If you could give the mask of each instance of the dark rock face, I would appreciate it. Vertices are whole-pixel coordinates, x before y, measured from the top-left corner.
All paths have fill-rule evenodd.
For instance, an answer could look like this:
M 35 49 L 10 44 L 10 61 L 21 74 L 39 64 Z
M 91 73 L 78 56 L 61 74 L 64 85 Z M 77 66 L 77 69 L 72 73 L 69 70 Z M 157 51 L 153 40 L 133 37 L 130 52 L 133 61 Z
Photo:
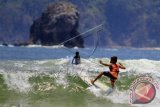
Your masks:
M 50 4 L 47 8 L 47 9 L 42 15 L 39 19 L 35 20 L 30 29 L 30 40 L 29 42 L 33 44 L 37 44 L 39 42 L 43 45 L 57 45 L 61 43 L 78 35 L 79 35 L 79 32 L 77 31 L 79 23 L 79 13 L 75 7 L 71 4 L 63 2 L 58 3 Z M 64 43 L 64 46 L 69 47 L 73 47 L 75 46 L 80 47 L 84 47 L 83 43 L 84 43 L 83 39 L 80 37 L 78 37 L 70 41 Z

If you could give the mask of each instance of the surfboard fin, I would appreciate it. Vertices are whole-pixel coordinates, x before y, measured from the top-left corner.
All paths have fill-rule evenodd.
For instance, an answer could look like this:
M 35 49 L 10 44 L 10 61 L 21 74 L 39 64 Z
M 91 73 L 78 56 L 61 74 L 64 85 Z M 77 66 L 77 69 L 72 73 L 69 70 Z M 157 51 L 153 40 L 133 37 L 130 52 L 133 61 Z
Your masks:
M 112 87 L 111 89 L 110 87 L 107 91 L 106 89 L 106 94 L 108 95 L 112 93 L 113 91 Z

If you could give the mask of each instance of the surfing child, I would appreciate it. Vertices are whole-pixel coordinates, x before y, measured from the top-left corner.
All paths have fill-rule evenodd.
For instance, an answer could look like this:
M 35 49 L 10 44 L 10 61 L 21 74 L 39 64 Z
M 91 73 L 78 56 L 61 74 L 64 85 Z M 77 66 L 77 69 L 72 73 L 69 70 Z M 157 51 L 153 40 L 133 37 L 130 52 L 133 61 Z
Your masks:
M 81 60 L 80 62 L 80 57 L 79 52 L 76 52 L 74 57 L 72 61 L 72 64 L 76 64 L 76 65 L 80 64 Z
M 119 68 L 124 69 L 126 69 L 121 63 L 117 64 L 117 58 L 118 57 L 114 56 L 112 58 L 111 56 L 110 63 L 109 64 L 105 63 L 103 63 L 100 59 L 99 63 L 105 66 L 108 66 L 110 71 L 104 71 L 99 74 L 94 80 L 91 80 L 91 83 L 94 84 L 94 83 L 97 79 L 101 78 L 102 75 L 104 75 L 110 78 L 111 84 L 113 89 L 114 87 L 115 81 L 118 77 L 119 72 Z

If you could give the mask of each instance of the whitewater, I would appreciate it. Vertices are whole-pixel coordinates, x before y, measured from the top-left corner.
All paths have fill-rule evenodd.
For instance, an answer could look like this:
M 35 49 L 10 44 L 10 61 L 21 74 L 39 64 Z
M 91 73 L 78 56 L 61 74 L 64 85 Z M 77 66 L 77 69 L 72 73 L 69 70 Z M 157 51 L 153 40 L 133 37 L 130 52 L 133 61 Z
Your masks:
M 39 46 L 17 47 L 6 47 L 0 46 L 0 105 L 2 107 L 61 107 L 76 107 L 74 106 L 83 107 L 126 107 L 130 106 L 151 107 L 158 107 L 160 100 L 160 82 L 159 84 L 160 78 L 160 50 L 154 50 L 123 48 L 98 48 L 93 55 L 89 57 L 93 49 L 94 48 L 90 48 L 78 49 L 80 48 L 69 49 L 69 51 L 62 46 L 58 47 L 45 47 Z M 98 62 L 100 59 L 107 63 L 109 60 L 109 58 L 114 55 L 118 56 L 119 60 L 117 61 L 124 64 L 128 68 L 124 70 L 120 70 L 120 74 L 118 79 L 116 83 L 116 89 L 111 95 L 107 95 L 99 90 L 98 90 L 93 87 L 89 87 L 85 82 L 81 80 L 77 73 L 81 72 L 85 72 L 93 78 L 101 71 L 105 71 L 109 70 L 108 68 L 99 64 Z M 156 95 L 154 99 L 151 103 L 142 105 L 133 105 L 129 104 L 130 97 L 129 95 L 129 91 L 131 83 L 139 76 L 147 74 L 153 77 L 157 84 L 156 91 Z M 81 64 L 77 66 L 83 69 L 75 69 L 75 65 L 70 64 L 75 51 L 79 51 L 82 59 Z M 110 87 L 109 78 L 104 77 L 100 80 Z

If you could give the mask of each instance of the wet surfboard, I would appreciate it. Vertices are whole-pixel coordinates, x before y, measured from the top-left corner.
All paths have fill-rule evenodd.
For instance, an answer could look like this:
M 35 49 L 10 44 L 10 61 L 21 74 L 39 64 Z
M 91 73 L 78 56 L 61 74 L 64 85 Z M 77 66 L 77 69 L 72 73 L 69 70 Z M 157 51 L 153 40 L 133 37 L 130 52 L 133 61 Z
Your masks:
M 95 81 L 93 85 L 91 82 L 91 81 L 93 78 L 92 79 L 88 73 L 87 74 L 87 69 L 86 68 L 84 69 L 85 68 L 81 65 L 82 66 L 74 66 L 76 71 L 77 71 L 77 72 L 79 76 L 84 82 L 90 86 L 94 86 L 95 88 L 99 88 L 100 89 L 108 94 L 109 94 L 113 91 L 112 88 L 111 88 L 100 81 L 98 79 L 96 82 Z

